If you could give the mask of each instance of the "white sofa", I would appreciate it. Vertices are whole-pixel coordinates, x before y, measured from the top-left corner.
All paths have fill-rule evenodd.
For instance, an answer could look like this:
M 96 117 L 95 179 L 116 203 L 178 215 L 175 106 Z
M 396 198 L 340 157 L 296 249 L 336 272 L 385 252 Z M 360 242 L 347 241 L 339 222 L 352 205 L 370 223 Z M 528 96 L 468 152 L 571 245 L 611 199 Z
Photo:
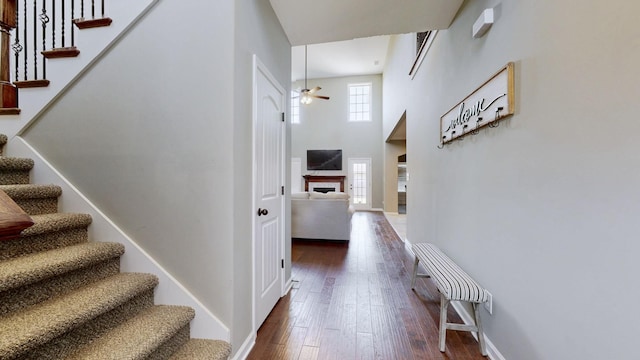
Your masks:
M 292 238 L 334 240 L 350 240 L 351 220 L 354 210 L 351 205 L 350 207 L 348 194 L 337 192 L 330 192 L 325 194 L 316 192 L 307 193 L 307 192 L 292 194 L 291 207 L 292 216 L 291 223 L 292 229 L 291 234 Z

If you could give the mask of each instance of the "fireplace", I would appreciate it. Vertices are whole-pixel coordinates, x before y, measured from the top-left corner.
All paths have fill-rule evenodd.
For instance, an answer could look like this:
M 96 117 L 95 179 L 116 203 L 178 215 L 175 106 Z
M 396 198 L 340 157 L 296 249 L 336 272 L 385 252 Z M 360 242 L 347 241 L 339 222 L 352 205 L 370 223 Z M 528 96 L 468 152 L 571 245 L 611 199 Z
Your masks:
M 326 193 L 331 192 L 335 192 L 336 190 L 336 188 L 334 187 L 320 187 L 314 186 L 312 191 L 317 192 Z
M 344 192 L 344 182 L 345 176 L 340 175 L 336 176 L 332 176 L 310 175 L 304 175 L 305 183 L 305 191 L 320 191 L 319 189 L 329 188 L 334 190 L 322 191 L 323 192 L 333 191 L 338 192 Z

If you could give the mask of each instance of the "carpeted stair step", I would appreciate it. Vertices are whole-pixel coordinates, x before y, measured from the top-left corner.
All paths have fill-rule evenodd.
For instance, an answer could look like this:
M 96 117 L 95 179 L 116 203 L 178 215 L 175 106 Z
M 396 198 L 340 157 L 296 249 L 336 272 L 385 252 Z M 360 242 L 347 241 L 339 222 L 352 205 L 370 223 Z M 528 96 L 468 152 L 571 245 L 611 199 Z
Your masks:
M 7 260 L 0 262 L 0 316 L 22 309 L 53 297 L 59 296 L 90 283 L 119 273 L 120 256 L 125 253 L 124 245 L 117 243 L 88 242 L 77 245 L 70 246 Z
M 189 324 L 196 314 L 190 307 L 176 306 L 156 305 L 142 312 L 128 321 L 104 334 L 103 336 L 67 358 L 65 360 L 91 360 L 114 359 L 122 360 L 129 359 L 166 359 L 189 339 Z
M 150 274 L 122 273 L 93 283 L 64 295 L 0 318 L 0 355 L 1 359 L 35 359 L 42 360 L 66 358 L 80 347 L 85 346 L 130 318 L 153 306 L 153 290 L 158 282 L 158 278 Z
M 34 225 L 26 229 L 21 233 L 21 237 L 6 241 L 0 241 L 0 260 L 21 256 L 35 252 L 44 251 L 85 242 L 88 240 L 88 235 L 87 228 L 91 223 L 92 219 L 90 215 L 86 214 L 66 213 L 33 215 L 32 218 Z
M 231 347 L 228 342 L 220 340 L 198 339 L 191 339 L 185 344 L 179 350 L 170 357 L 169 360 L 178 360 L 201 359 L 224 360 L 229 358 L 231 351 Z
M 58 198 L 62 193 L 61 187 L 56 185 L 17 184 L 19 185 L 0 185 L 0 190 L 2 190 L 10 197 L 29 215 L 36 215 L 54 213 L 58 212 Z
M 34 161 L 32 159 L 24 158 L 6 157 L 2 156 L 0 159 L 0 185 L 19 184 L 28 184 L 30 180 L 29 174 L 34 165 Z

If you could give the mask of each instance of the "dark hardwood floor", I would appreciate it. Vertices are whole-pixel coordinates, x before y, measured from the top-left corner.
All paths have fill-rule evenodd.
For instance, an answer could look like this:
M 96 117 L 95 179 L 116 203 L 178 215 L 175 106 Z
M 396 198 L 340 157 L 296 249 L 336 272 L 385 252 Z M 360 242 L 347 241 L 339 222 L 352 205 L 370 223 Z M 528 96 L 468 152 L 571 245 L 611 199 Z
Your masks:
M 473 336 L 467 332 L 447 331 L 446 353 L 439 353 L 438 344 L 439 294 L 430 279 L 418 279 L 415 293 L 410 287 L 413 258 L 407 254 L 403 244 L 381 212 L 357 212 L 352 218 L 352 235 L 349 243 L 294 240 L 292 248 L 292 277 L 295 284 L 289 294 L 281 298 L 258 332 L 256 344 L 247 359 L 385 359 L 484 359 Z M 461 321 L 451 306 L 448 314 L 450 321 Z

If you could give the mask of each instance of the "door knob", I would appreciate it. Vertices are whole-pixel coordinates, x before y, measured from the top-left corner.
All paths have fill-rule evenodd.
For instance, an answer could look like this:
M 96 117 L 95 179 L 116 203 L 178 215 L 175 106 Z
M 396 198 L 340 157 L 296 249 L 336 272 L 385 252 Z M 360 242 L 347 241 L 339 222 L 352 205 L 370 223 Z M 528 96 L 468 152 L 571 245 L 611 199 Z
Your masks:
M 259 208 L 257 212 L 258 214 L 258 216 L 265 215 L 269 214 L 267 209 L 263 209 Z

